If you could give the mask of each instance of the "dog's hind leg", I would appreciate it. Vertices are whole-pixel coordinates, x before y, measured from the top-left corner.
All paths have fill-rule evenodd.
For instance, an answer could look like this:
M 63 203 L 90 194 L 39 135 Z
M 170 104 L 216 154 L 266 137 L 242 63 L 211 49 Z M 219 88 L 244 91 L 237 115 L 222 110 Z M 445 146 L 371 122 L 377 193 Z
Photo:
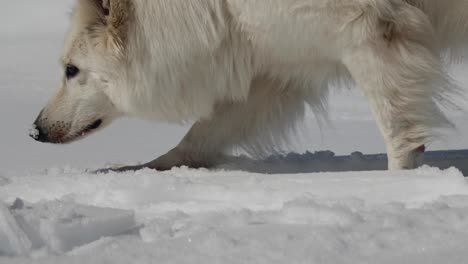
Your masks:
M 417 157 L 424 151 L 424 146 L 434 135 L 434 129 L 450 125 L 450 123 L 441 112 L 436 103 L 436 98 L 440 95 L 446 80 L 434 39 L 432 27 L 424 13 L 414 7 L 404 4 L 395 8 L 394 12 L 383 18 L 380 14 L 370 14 L 361 21 L 357 21 L 357 27 L 370 29 L 364 36 L 360 35 L 358 43 L 354 47 L 350 47 L 343 60 L 351 75 L 362 89 L 370 101 L 371 107 L 386 144 L 390 170 L 411 169 L 417 167 Z
M 144 168 L 149 168 L 159 170 L 168 170 L 174 167 L 187 166 L 192 168 L 211 167 L 222 160 L 226 151 L 234 147 L 242 147 L 250 152 L 271 152 L 284 138 L 287 131 L 294 128 L 295 121 L 303 116 L 305 109 L 305 97 L 300 89 L 291 88 L 292 85 L 284 84 L 278 81 L 262 78 L 258 78 L 252 82 L 251 89 L 248 99 L 243 102 L 227 102 L 218 104 L 215 108 L 211 119 L 197 121 L 178 145 L 166 154 L 146 164 L 139 166 L 130 166 L 117 169 L 119 171 L 136 170 Z

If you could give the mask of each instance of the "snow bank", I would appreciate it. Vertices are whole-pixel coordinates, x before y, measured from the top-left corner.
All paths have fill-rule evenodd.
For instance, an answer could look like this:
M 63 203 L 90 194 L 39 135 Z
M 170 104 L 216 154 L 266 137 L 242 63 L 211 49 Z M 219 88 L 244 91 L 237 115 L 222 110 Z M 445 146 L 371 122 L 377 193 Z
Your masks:
M 0 263 L 284 263 L 460 263 L 468 257 L 468 183 L 457 169 L 442 170 L 425 167 L 414 171 L 391 172 L 362 172 L 270 175 L 226 170 L 211 171 L 182 168 L 163 173 L 146 170 L 136 172 L 95 175 L 68 168 L 48 170 L 42 173 L 6 175 L 6 184 L 0 187 L 0 201 L 11 207 L 2 206 L 0 212 L 0 254 L 11 257 L 0 258 Z

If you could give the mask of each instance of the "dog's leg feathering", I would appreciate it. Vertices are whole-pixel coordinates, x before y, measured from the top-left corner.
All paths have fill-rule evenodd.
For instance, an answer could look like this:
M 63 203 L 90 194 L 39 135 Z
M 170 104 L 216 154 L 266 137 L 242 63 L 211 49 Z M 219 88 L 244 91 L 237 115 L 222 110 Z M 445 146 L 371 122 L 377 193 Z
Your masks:
M 394 8 L 393 13 L 384 15 L 378 12 L 369 14 L 358 23 L 365 23 L 370 29 L 356 46 L 350 48 L 348 53 L 344 58 L 344 63 L 357 83 L 368 98 L 374 115 L 386 143 L 390 170 L 411 169 L 417 167 L 417 159 L 423 147 L 434 135 L 434 130 L 451 124 L 441 112 L 436 103 L 436 99 L 445 85 L 446 78 L 442 68 L 440 56 L 435 45 L 432 26 L 425 14 L 418 9 L 408 5 L 403 4 Z

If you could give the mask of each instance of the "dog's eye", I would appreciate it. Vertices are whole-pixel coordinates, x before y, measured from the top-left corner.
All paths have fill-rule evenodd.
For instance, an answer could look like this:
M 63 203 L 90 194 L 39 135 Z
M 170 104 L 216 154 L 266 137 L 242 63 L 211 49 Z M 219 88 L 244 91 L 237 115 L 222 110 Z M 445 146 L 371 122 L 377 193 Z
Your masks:
M 78 75 L 80 71 L 76 66 L 70 64 L 66 66 L 65 74 L 67 79 L 70 79 Z

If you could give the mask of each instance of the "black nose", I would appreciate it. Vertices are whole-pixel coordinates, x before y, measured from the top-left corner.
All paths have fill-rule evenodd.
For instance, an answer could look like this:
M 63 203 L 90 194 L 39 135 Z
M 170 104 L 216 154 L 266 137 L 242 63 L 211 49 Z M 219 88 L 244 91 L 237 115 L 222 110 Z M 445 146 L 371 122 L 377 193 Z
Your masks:
M 36 127 L 30 132 L 30 137 L 39 142 L 47 142 L 49 141 L 47 133 L 44 131 L 38 123 L 39 122 L 35 122 L 34 126 Z

